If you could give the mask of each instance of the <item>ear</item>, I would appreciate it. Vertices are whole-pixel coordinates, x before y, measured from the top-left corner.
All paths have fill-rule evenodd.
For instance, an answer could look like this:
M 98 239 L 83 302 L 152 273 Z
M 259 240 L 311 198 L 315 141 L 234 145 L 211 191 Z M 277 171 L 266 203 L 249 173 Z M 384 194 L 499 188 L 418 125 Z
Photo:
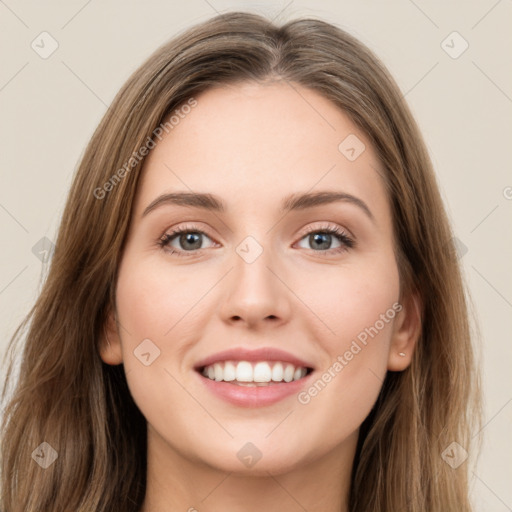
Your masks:
M 117 321 L 115 313 L 114 311 L 109 312 L 101 333 L 99 343 L 99 351 L 101 359 L 107 364 L 112 365 L 120 365 L 123 361 L 122 349 L 120 337 L 118 331 Z
M 416 290 L 407 295 L 409 296 L 399 304 L 402 306 L 394 320 L 393 333 L 390 346 L 390 351 L 388 357 L 388 370 L 393 371 L 403 371 L 410 365 L 416 344 L 421 334 L 422 322 L 422 305 L 420 295 Z M 400 353 L 406 355 L 401 357 Z

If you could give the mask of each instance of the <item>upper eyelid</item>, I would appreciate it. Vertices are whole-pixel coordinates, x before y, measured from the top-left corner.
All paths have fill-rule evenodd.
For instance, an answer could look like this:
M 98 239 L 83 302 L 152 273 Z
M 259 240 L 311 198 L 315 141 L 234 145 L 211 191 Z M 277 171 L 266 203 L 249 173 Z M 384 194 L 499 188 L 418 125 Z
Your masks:
M 302 230 L 298 240 L 302 240 L 304 237 L 313 232 L 320 232 L 323 230 L 340 230 L 349 238 L 354 242 L 358 239 L 353 235 L 351 231 L 344 227 L 336 223 L 325 221 L 316 221 L 323 225 L 309 225 L 303 232 Z M 175 228 L 168 228 L 159 239 L 161 239 L 168 236 L 173 238 L 183 232 L 196 232 L 204 235 L 211 239 L 214 243 L 218 243 L 215 237 L 210 235 L 207 230 L 203 229 L 198 225 L 192 224 L 179 225 Z M 339 236 L 338 234 L 333 236 Z
M 306 234 L 312 231 L 320 231 L 323 229 L 341 229 L 347 232 L 348 235 L 355 238 L 355 237 L 349 229 L 336 223 L 332 221 L 315 221 L 323 224 L 321 226 L 315 225 L 310 225 L 301 232 Z M 184 231 L 193 231 L 202 233 L 210 237 L 208 230 L 192 223 L 192 224 L 179 225 L 176 227 L 167 228 L 163 233 L 162 236 L 165 236 L 167 234 L 171 235 L 175 231 L 183 232 Z

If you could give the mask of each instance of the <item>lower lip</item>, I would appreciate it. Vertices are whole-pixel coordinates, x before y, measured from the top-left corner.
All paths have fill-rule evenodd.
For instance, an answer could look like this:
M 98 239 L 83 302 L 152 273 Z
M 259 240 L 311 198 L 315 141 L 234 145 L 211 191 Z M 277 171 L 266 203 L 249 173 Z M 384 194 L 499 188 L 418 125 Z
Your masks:
M 213 394 L 234 405 L 253 408 L 267 406 L 275 403 L 299 392 L 309 381 L 314 371 L 302 378 L 288 383 L 284 382 L 262 386 L 241 386 L 223 381 L 217 381 L 207 378 L 196 372 L 199 377 L 204 384 Z

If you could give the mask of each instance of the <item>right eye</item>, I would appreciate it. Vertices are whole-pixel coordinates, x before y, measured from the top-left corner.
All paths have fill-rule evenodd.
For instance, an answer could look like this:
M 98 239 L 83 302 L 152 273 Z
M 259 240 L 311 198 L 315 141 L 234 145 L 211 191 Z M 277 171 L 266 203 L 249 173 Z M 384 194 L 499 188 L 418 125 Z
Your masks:
M 194 254 L 197 251 L 204 249 L 203 244 L 203 236 L 211 240 L 205 232 L 194 226 L 185 226 L 185 227 L 174 229 L 170 232 L 163 235 L 158 241 L 159 246 L 171 254 L 175 254 L 179 256 L 187 256 L 186 252 Z M 180 247 L 172 245 L 175 241 Z

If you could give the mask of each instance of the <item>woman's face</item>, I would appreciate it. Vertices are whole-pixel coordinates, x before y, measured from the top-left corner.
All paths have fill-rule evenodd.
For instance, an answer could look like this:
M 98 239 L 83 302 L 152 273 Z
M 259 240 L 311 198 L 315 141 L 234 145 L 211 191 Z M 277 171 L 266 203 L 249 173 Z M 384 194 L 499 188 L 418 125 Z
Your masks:
M 119 332 L 110 332 L 111 349 L 102 351 L 103 360 L 113 365 L 123 362 L 131 394 L 147 421 L 150 447 L 163 457 L 172 454 L 228 471 L 283 472 L 330 454 L 353 453 L 359 427 L 375 403 L 387 370 L 402 370 L 408 365 L 412 350 L 405 305 L 399 304 L 399 277 L 393 249 L 392 218 L 381 176 L 382 168 L 366 136 L 330 102 L 312 90 L 280 82 L 269 85 L 245 84 L 211 89 L 195 98 L 194 106 L 180 111 L 179 119 L 146 158 L 117 284 L 117 317 Z

